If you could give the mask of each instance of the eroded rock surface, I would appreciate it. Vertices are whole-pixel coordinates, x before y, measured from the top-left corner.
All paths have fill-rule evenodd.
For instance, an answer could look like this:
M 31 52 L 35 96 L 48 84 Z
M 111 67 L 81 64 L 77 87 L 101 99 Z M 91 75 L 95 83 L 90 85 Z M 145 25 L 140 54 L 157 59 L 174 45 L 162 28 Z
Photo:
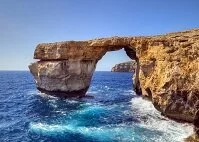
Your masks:
M 30 70 L 34 77 L 37 85 L 38 90 L 42 92 L 49 93 L 53 95 L 64 96 L 72 97 L 73 96 L 80 96 L 85 95 L 86 92 L 90 84 L 91 78 L 94 71 L 96 65 L 96 61 L 94 59 L 93 61 L 87 60 L 64 60 L 58 61 L 60 60 L 56 60 L 52 61 L 41 61 L 34 63 L 29 66 Z
M 97 39 L 85 41 L 70 41 L 53 43 L 41 44 L 37 45 L 33 58 L 41 60 L 30 65 L 29 67 L 36 81 L 37 86 L 41 91 L 44 90 L 50 92 L 58 92 L 58 96 L 61 91 L 66 97 L 73 92 L 78 92 L 77 96 L 84 95 L 89 85 L 96 64 L 103 56 L 107 52 L 117 50 L 124 48 L 128 56 L 137 62 L 136 72 L 134 77 L 135 91 L 151 99 L 155 107 L 165 115 L 175 119 L 193 122 L 195 111 L 194 106 L 199 98 L 199 28 L 187 31 L 179 32 L 156 36 L 126 37 L 117 37 Z
M 111 70 L 113 72 L 135 72 L 136 66 L 136 62 L 134 61 L 127 61 L 129 62 L 120 63 L 115 65 Z

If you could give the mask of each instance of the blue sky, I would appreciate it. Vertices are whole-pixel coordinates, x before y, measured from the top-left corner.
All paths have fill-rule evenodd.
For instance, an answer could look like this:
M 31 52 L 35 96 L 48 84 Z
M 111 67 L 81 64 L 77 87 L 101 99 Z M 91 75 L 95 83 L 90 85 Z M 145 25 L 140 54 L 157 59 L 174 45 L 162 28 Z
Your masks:
M 164 33 L 174 31 L 184 30 L 199 27 L 199 0 L 0 0 L 0 70 L 27 70 L 28 63 L 33 62 L 33 54 L 36 44 L 43 42 L 51 42 L 69 40 L 84 40 L 102 37 L 119 36 L 147 35 L 151 35 Z M 114 64 L 125 61 L 130 60 L 125 54 L 123 50 L 107 53 L 97 65 L 97 70 L 110 70 Z

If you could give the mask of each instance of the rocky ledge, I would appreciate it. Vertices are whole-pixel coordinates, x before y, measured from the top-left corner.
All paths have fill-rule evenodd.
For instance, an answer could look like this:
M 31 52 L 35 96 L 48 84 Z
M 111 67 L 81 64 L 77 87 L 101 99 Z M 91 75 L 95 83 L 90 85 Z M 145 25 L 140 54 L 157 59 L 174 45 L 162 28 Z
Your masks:
M 115 65 L 111 70 L 111 72 L 133 72 L 134 74 L 136 66 L 136 62 L 134 61 L 127 61 L 129 62 L 120 63 Z
M 91 79 L 97 63 L 103 56 L 106 52 L 111 51 L 119 50 L 123 48 L 125 49 L 127 55 L 133 60 L 135 60 L 137 65 L 134 77 L 134 84 L 136 92 L 151 99 L 156 109 L 162 112 L 162 114 L 175 119 L 191 122 L 198 123 L 198 109 L 197 104 L 199 104 L 199 29 L 191 30 L 155 36 L 125 37 L 120 37 L 104 38 L 85 41 L 70 41 L 51 43 L 44 43 L 37 46 L 33 57 L 40 60 L 28 66 L 35 79 L 37 87 L 40 91 L 55 95 L 67 97 L 72 96 L 84 96 L 90 84 Z

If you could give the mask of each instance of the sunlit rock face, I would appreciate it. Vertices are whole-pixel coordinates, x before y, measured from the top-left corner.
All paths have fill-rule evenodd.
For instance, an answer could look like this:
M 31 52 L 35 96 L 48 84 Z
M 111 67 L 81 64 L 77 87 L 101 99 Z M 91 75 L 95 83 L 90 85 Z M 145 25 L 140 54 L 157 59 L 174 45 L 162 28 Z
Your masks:
M 136 54 L 139 60 L 140 68 L 139 78 L 142 95 L 151 97 L 152 100 L 156 108 L 166 115 L 172 118 L 189 121 L 192 122 L 194 117 L 194 105 L 199 97 L 199 30 L 186 31 L 185 32 L 173 33 L 161 36 L 142 38 L 142 40 L 131 41 L 131 47 L 136 47 Z
M 71 41 L 43 44 L 39 44 L 36 48 L 34 56 L 35 59 L 41 60 L 30 65 L 29 68 L 35 79 L 37 87 L 42 91 L 51 92 L 55 93 L 57 91 L 57 95 L 62 94 L 62 92 L 67 98 L 71 92 L 77 92 L 75 96 L 80 96 L 84 95 L 89 86 L 92 75 L 96 65 L 106 52 L 118 50 L 124 48 L 128 56 L 137 62 L 137 65 L 134 77 L 134 84 L 136 92 L 151 99 L 155 107 L 165 115 L 175 119 L 183 120 L 193 122 L 195 111 L 194 106 L 197 100 L 199 100 L 199 28 L 187 31 L 179 32 L 162 35 L 154 36 L 130 37 L 117 37 L 97 39 L 85 41 Z
M 41 92 L 49 93 L 53 95 L 57 95 L 62 97 L 66 96 L 70 97 L 75 96 L 80 96 L 85 95 L 86 92 L 90 84 L 91 78 L 95 68 L 96 62 L 95 60 L 78 60 L 80 61 L 74 60 L 63 60 L 61 61 L 42 61 L 31 64 L 29 67 L 36 81 L 37 86 L 38 90 L 43 91 Z

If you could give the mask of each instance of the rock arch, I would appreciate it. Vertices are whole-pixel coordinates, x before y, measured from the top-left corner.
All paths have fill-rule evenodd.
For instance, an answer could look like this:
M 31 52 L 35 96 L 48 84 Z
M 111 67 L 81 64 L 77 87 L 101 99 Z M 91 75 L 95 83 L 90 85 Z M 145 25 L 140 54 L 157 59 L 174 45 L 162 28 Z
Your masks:
M 103 57 L 106 52 L 118 50 L 124 48 L 129 57 L 136 60 L 137 64 L 136 74 L 134 80 L 135 88 L 136 92 L 140 93 L 144 96 L 149 96 L 151 99 L 155 107 L 164 114 L 172 118 L 189 121 L 192 122 L 194 117 L 194 105 L 199 98 L 199 28 L 187 31 L 179 32 L 156 36 L 126 37 L 120 37 L 104 38 L 85 41 L 71 41 L 51 43 L 39 44 L 36 48 L 34 55 L 34 59 L 39 59 L 39 61 L 31 64 L 29 68 L 35 79 L 37 87 L 40 91 L 63 96 L 83 96 L 89 87 L 91 78 L 96 66 L 97 62 Z
M 36 48 L 34 55 L 34 59 L 39 59 L 39 61 L 34 63 L 29 66 L 30 70 L 34 77 L 36 81 L 37 88 L 42 92 L 44 92 L 48 94 L 57 95 L 61 97 L 84 96 L 86 92 L 89 87 L 91 79 L 97 63 L 106 53 L 106 52 L 119 50 L 123 48 L 125 49 L 127 56 L 134 60 L 138 61 L 138 58 L 136 56 L 136 52 L 134 48 L 130 47 L 131 38 L 112 37 L 114 38 L 107 38 L 85 41 L 71 41 L 51 43 L 43 44 L 39 44 Z M 135 78 L 135 83 L 138 84 L 139 77 L 138 74 Z

